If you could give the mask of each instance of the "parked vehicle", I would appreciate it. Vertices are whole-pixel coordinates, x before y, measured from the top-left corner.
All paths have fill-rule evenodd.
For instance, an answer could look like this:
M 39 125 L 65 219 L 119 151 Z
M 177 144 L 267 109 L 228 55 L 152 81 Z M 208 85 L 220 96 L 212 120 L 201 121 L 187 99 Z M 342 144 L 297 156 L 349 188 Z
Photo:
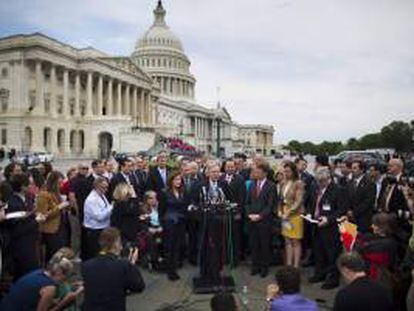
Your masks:
M 40 162 L 39 156 L 34 153 L 22 153 L 16 157 L 16 162 L 23 165 L 27 166 L 31 166 L 39 164 Z
M 275 152 L 274 155 L 273 155 L 275 159 L 283 159 L 284 157 L 282 153 L 280 152 Z
M 334 161 L 338 159 L 344 162 L 351 162 L 355 160 L 362 160 L 367 166 L 372 165 L 379 165 L 385 167 L 387 166 L 387 164 L 379 153 L 375 152 L 358 150 L 359 151 L 344 151 L 338 154 L 337 156 L 333 157 L 332 161 Z
M 38 160 L 42 163 L 49 162 L 53 162 L 54 158 L 53 154 L 49 152 L 36 152 L 35 155 L 40 159 Z

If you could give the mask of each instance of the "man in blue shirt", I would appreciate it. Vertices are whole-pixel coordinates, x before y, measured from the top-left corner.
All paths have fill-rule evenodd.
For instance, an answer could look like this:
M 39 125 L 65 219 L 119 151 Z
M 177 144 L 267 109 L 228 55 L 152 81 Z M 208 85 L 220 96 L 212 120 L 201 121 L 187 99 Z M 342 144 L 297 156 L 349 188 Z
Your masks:
M 269 285 L 267 289 L 267 299 L 270 305 L 270 311 L 277 311 L 281 310 L 286 311 L 315 311 L 319 310 L 315 302 L 305 298 L 305 297 L 300 294 L 300 273 L 299 269 L 289 266 L 284 266 L 277 271 L 275 277 L 276 283 Z

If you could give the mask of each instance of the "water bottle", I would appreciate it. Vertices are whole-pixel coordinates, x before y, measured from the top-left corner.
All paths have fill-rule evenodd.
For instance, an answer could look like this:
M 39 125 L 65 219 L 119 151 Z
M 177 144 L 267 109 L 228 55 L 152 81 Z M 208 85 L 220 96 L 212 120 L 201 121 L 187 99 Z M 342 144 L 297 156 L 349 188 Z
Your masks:
M 241 299 L 242 305 L 247 306 L 249 302 L 248 295 L 248 289 L 247 285 L 244 285 L 242 289 L 241 295 Z

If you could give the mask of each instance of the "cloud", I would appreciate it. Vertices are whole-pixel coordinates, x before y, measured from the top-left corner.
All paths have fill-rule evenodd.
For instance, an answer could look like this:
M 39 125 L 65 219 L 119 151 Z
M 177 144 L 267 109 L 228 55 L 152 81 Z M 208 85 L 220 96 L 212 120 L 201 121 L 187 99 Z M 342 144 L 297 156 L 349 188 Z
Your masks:
M 221 99 L 237 122 L 277 124 L 277 142 L 286 142 L 290 139 L 321 141 L 326 140 L 341 140 L 378 130 L 393 119 L 414 120 L 414 41 L 412 37 L 414 30 L 414 2 L 410 0 L 346 0 L 208 0 L 164 0 L 169 26 L 181 39 L 192 64 L 192 70 L 197 79 L 196 95 L 200 102 L 207 105 L 215 105 L 217 85 L 221 87 Z M 153 23 L 152 11 L 157 1 L 137 0 L 77 0 L 67 1 L 45 0 L 31 1 L 18 0 L 11 2 L 1 1 L 0 6 L 0 36 L 21 32 L 42 31 L 63 41 L 79 47 L 90 45 L 109 53 L 125 55 L 132 53 L 137 39 Z

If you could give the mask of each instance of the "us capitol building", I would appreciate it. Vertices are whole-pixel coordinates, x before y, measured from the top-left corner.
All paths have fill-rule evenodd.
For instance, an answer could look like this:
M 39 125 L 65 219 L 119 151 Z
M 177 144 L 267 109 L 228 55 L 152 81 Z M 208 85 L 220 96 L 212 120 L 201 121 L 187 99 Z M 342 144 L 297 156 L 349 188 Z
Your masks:
M 199 149 L 208 153 L 216 152 L 218 135 L 220 139 L 221 152 L 230 155 L 236 151 L 269 153 L 273 152 L 273 127 L 265 125 L 241 125 L 234 122 L 226 109 L 219 106 L 213 109 L 197 104 L 194 91 L 196 80 L 190 71 L 190 61 L 185 53 L 181 42 L 165 23 L 166 12 L 160 0 L 154 12 L 154 23 L 136 43 L 135 49 L 131 56 L 113 56 L 90 47 L 81 49 L 73 47 L 40 33 L 16 35 L 0 38 L 0 145 L 7 149 L 14 148 L 20 152 L 33 152 L 46 151 L 54 153 L 58 157 L 105 157 L 113 150 L 121 152 L 132 152 L 151 149 L 161 135 L 165 137 L 178 137 Z

